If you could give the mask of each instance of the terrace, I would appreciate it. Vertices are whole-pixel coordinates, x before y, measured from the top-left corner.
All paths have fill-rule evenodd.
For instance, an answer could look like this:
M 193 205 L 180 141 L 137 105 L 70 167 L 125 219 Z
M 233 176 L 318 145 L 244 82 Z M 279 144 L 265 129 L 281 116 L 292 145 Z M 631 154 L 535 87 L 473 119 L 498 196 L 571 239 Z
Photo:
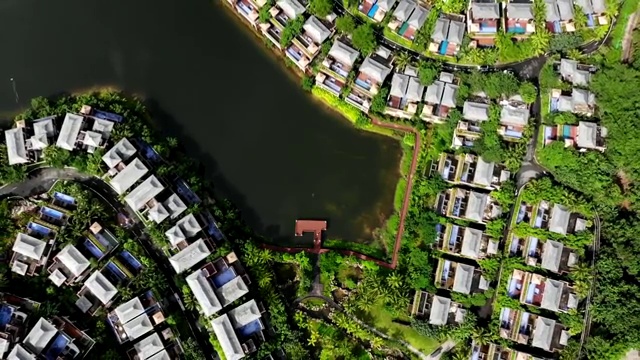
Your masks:
M 327 74 L 323 72 L 318 72 L 315 79 L 316 85 L 328 91 L 334 95 L 339 96 L 346 84 L 345 81 Z
M 55 207 L 53 204 L 49 206 L 44 206 L 40 208 L 40 219 L 48 223 L 58 226 L 65 226 L 69 217 L 65 209 Z
M 448 14 L 446 14 L 442 17 L 438 18 L 434 27 L 431 37 L 432 41 L 429 45 L 428 49 L 430 52 L 444 56 L 456 56 L 460 48 L 463 41 L 466 27 L 464 23 L 464 17 Z
M 514 235 L 511 235 L 508 246 L 509 250 L 509 255 L 513 257 L 520 257 L 524 256 L 524 249 L 525 247 L 524 240 Z
M 531 219 L 534 221 L 530 224 L 534 228 L 547 229 L 549 225 L 550 205 L 547 201 L 541 201 L 539 205 L 535 209 L 535 216 Z
M 46 264 L 50 252 L 53 247 L 54 240 L 43 241 L 29 235 L 21 233 L 18 233 L 12 248 L 13 254 L 10 261 L 11 270 L 17 274 L 33 276 L 40 268 Z
M 536 237 L 531 236 L 526 239 L 526 242 L 523 247 L 524 252 L 523 253 L 524 258 L 527 265 L 532 266 L 537 266 L 541 259 L 544 241 L 541 241 Z
M 460 170 L 463 168 L 460 165 L 461 160 L 460 156 L 452 154 L 446 153 L 442 153 L 439 160 L 437 170 L 440 174 L 443 180 L 453 183 L 457 183 L 460 175 Z
M 354 88 L 347 96 L 345 99 L 346 102 L 367 113 L 371 105 L 372 96 L 365 94 Z
M 130 341 L 136 340 L 146 334 L 165 321 L 165 317 L 162 308 L 151 291 L 149 291 L 124 303 L 117 307 L 107 315 L 107 321 L 114 332 L 120 344 Z
M 507 287 L 507 294 L 510 298 L 515 299 L 520 299 L 523 292 L 525 288 L 525 283 L 528 278 L 530 274 L 520 270 L 515 269 L 511 275 Z
M 502 338 L 514 340 L 518 333 L 518 321 L 520 317 L 520 311 L 508 308 L 502 308 L 500 314 L 500 327 L 499 331 Z
M 358 6 L 358 10 L 363 14 L 372 19 L 376 22 L 382 22 L 390 9 L 394 6 L 397 0 L 363 0 Z
M 301 15 L 305 12 L 305 8 L 297 0 L 279 0 L 269 11 L 271 18 L 268 23 L 260 24 L 261 30 L 266 37 L 271 40 L 274 45 L 280 49 L 281 49 L 281 45 L 280 41 L 282 33 L 289 22 Z
M 438 244 L 438 248 L 442 251 L 470 258 L 475 259 L 480 259 L 490 255 L 496 255 L 498 248 L 498 242 L 490 238 L 481 230 L 451 224 L 447 224 L 443 239 Z
M 526 202 L 521 202 L 518 208 L 518 211 L 516 217 L 516 224 L 523 222 L 528 223 L 530 224 L 533 217 L 533 206 L 525 203 Z
M 500 21 L 500 4 L 493 1 L 488 1 L 484 2 L 471 2 L 468 13 L 467 20 L 468 31 L 471 36 L 477 36 L 494 37 L 498 30 Z
M 479 344 L 474 341 L 472 344 L 471 360 L 530 360 L 528 359 L 515 359 L 513 358 L 515 351 L 506 347 L 491 343 L 485 344 Z
M 86 275 L 87 271 L 90 267 L 90 262 L 74 245 L 70 244 L 64 247 L 60 252 L 53 257 L 53 262 L 47 270 L 50 275 L 49 278 L 58 287 L 64 284 L 70 285 L 79 281 Z
M 314 16 L 310 16 L 303 26 L 303 33 L 293 39 L 293 42 L 286 52 L 288 57 L 302 70 L 305 71 L 308 65 L 315 57 L 319 53 L 321 45 L 328 39 L 332 32 L 325 26 L 323 22 Z
M 255 0 L 257 1 L 249 0 L 227 0 L 233 4 L 238 12 L 251 24 L 255 26 L 256 23 L 259 18 L 259 11 L 262 7 L 266 5 L 267 1 L 265 0 Z
M 412 316 L 422 319 L 428 319 L 429 324 L 437 326 L 459 323 L 463 322 L 467 311 L 458 303 L 452 301 L 451 299 L 435 295 L 430 294 L 424 291 L 417 291 L 414 297 L 412 308 Z
M 441 122 L 448 116 L 449 110 L 456 107 L 456 100 L 458 88 L 453 74 L 443 72 L 434 83 L 427 87 L 424 97 L 425 104 L 421 116 L 422 120 L 431 120 L 435 122 Z
M 547 23 L 546 26 L 549 31 L 553 33 L 574 32 L 576 29 L 574 21 L 574 12 L 573 2 L 570 0 L 545 0 L 546 6 L 546 19 Z
M 436 275 L 435 286 L 443 289 L 464 294 L 468 294 L 482 292 L 489 288 L 489 283 L 481 274 L 480 270 L 473 267 L 473 266 L 443 259 L 439 259 Z
M 529 109 L 527 104 L 521 103 L 508 102 L 508 103 L 503 104 L 500 117 L 500 126 L 497 132 L 507 140 L 513 139 L 518 140 L 522 138 L 524 131 L 528 124 L 529 118 Z
M 510 34 L 518 36 L 526 36 L 535 33 L 535 24 L 533 12 L 533 3 L 525 2 L 523 3 L 510 1 L 506 7 L 506 31 Z

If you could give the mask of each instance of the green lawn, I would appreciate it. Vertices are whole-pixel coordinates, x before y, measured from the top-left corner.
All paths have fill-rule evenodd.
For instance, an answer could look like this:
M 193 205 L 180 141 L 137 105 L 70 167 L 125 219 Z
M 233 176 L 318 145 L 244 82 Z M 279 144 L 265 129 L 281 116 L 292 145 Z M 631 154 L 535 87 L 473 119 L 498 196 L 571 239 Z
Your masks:
M 385 26 L 383 32 L 384 36 L 389 39 L 407 48 L 411 49 L 413 45 L 411 41 L 403 37 L 396 33 L 392 30 L 389 27 Z

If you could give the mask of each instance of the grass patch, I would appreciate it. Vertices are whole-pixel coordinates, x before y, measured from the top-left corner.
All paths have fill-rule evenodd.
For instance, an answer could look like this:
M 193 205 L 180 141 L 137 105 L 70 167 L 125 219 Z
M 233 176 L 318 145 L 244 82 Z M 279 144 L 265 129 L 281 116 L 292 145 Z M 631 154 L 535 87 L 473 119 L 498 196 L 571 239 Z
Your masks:
M 406 179 L 404 178 L 400 178 L 396 187 L 395 193 L 394 196 L 394 206 L 395 210 L 399 212 L 401 210 L 407 188 L 408 183 Z
M 401 36 L 392 30 L 388 27 L 385 26 L 383 32 L 384 36 L 389 39 L 407 48 L 412 49 L 413 45 L 413 42 Z
M 365 244 L 349 241 L 338 239 L 328 239 L 323 242 L 323 248 L 326 248 L 338 250 L 349 250 L 357 252 L 382 260 L 388 259 L 388 256 L 383 249 L 373 246 L 377 245 L 380 246 L 379 242 L 375 242 L 371 244 Z

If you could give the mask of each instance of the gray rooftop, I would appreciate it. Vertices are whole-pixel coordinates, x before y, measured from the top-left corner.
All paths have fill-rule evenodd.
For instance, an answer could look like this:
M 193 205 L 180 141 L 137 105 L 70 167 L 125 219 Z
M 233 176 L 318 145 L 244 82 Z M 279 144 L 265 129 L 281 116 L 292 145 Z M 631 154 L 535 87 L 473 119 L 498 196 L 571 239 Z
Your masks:
M 577 143 L 578 147 L 591 149 L 596 148 L 597 132 L 598 125 L 590 122 L 580 121 L 578 125 L 578 131 L 576 143 Z
M 440 81 L 436 81 L 427 87 L 424 98 L 425 102 L 436 104 L 440 104 L 442 97 L 444 91 L 445 83 Z
M 307 35 L 317 44 L 321 44 L 332 34 L 324 25 L 321 21 L 314 16 L 310 16 L 304 24 L 303 28 Z
M 572 0 L 556 0 L 561 20 L 565 21 L 569 20 L 573 20 L 574 16 L 573 11 L 574 11 L 573 4 Z
M 338 61 L 349 66 L 353 66 L 354 62 L 355 62 L 359 55 L 358 51 L 339 41 L 335 41 L 332 46 L 329 52 L 329 55 Z
M 571 97 L 574 108 L 577 106 L 591 106 L 595 105 L 595 95 L 588 90 L 582 89 L 573 88 Z
M 477 160 L 476 168 L 473 180 L 474 183 L 485 186 L 490 186 L 492 183 L 495 164 L 493 162 L 489 162 L 485 161 L 482 157 L 478 157 Z
M 483 221 L 483 216 L 484 212 L 488 199 L 488 195 L 472 191 L 470 191 L 469 194 L 466 212 L 465 217 L 471 220 L 479 222 Z
M 559 311 L 560 302 L 564 287 L 564 282 L 550 279 L 546 279 L 545 284 L 544 291 L 541 303 L 541 307 L 548 310 L 553 311 Z
M 411 15 L 408 21 L 408 24 L 412 27 L 416 29 L 421 29 L 425 22 L 429 13 L 429 11 L 420 6 L 417 6 Z
M 456 106 L 456 100 L 458 88 L 458 86 L 450 83 L 445 83 L 444 88 L 443 96 L 442 97 L 441 104 L 448 107 L 453 108 Z
M 490 3 L 477 3 L 473 2 L 471 6 L 471 12 L 473 19 L 500 19 L 500 4 L 496 2 Z
M 376 2 L 376 6 L 377 4 L 380 10 L 381 9 L 388 12 L 395 4 L 397 0 L 380 0 Z
M 561 234 L 566 235 L 568 227 L 570 217 L 571 213 L 568 207 L 558 204 L 554 204 L 554 205 L 550 212 L 549 231 Z
M 560 73 L 563 78 L 568 79 L 575 85 L 583 86 L 587 86 L 591 78 L 591 72 L 584 70 L 578 70 L 578 62 L 574 60 L 561 59 L 560 64 Z
M 465 101 L 463 108 L 463 118 L 473 121 L 484 121 L 488 120 L 489 116 L 489 105 L 487 104 L 479 103 L 475 102 Z
M 70 151 L 74 150 L 76 141 L 79 133 L 83 124 L 83 117 L 75 114 L 67 113 L 66 115 L 57 140 L 56 146 Z
M 552 22 L 559 21 L 560 19 L 560 14 L 558 8 L 557 2 L 554 0 L 545 0 L 546 8 L 546 19 L 548 22 Z
M 593 7 L 593 12 L 596 14 L 601 14 L 606 12 L 606 2 L 603 0 L 591 0 L 591 3 Z
M 533 12 L 533 3 L 513 3 L 509 2 L 507 5 L 507 14 L 506 14 L 509 19 L 534 19 Z
M 553 338 L 553 335 L 556 323 L 555 321 L 544 317 L 538 316 L 535 321 L 533 333 L 531 346 L 539 348 L 550 351 Z
M 403 22 L 408 20 L 411 14 L 415 8 L 417 4 L 413 1 L 409 0 L 401 0 L 393 14 L 393 17 Z
M 8 158 L 9 165 L 22 164 L 29 162 L 27 154 L 25 141 L 24 137 L 24 133 L 22 128 L 14 128 L 5 131 L 5 136 Z
M 439 326 L 447 324 L 448 317 L 451 305 L 451 299 L 433 295 L 431 307 L 429 317 L 429 324 Z
M 482 230 L 474 229 L 469 227 L 465 227 L 464 234 L 461 249 L 461 255 L 473 258 L 478 258 L 479 256 L 482 242 L 483 232 Z
M 543 246 L 543 249 L 541 257 L 541 267 L 551 271 L 558 272 L 559 270 L 561 258 L 564 247 L 562 243 L 556 241 L 550 240 L 546 240 Z
M 408 101 L 417 102 L 421 101 L 424 91 L 424 86 L 420 82 L 418 78 L 414 77 L 410 77 L 409 82 L 406 93 L 406 97 Z
M 500 123 L 508 125 L 526 126 L 528 122 L 529 118 L 529 110 L 527 109 L 516 108 L 508 105 L 502 107 L 500 121 Z
M 470 294 L 473 281 L 474 270 L 475 270 L 473 266 L 464 264 L 458 263 L 456 268 L 452 290 L 459 293 Z
M 404 98 L 406 94 L 407 89 L 409 80 L 409 76 L 397 73 L 395 73 L 392 78 L 390 93 L 390 95 L 395 97 Z
M 361 73 L 365 74 L 369 77 L 375 80 L 379 83 L 383 83 L 385 79 L 390 73 L 392 69 L 389 67 L 382 64 L 368 56 L 363 62 L 359 69 Z
M 276 4 L 289 18 L 293 19 L 300 15 L 302 15 L 305 11 L 305 7 L 301 5 L 298 1 L 294 0 L 279 0 Z

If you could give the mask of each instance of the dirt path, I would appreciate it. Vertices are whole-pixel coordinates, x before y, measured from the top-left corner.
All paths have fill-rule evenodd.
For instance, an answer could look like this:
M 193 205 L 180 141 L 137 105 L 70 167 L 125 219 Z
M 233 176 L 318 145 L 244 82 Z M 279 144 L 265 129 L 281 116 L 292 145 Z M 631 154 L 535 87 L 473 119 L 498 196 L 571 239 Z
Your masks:
M 633 30 L 635 29 L 638 18 L 638 10 L 630 16 L 626 26 L 625 33 L 622 42 L 622 61 L 624 62 L 628 60 L 631 56 L 633 52 L 632 42 L 633 38 Z

